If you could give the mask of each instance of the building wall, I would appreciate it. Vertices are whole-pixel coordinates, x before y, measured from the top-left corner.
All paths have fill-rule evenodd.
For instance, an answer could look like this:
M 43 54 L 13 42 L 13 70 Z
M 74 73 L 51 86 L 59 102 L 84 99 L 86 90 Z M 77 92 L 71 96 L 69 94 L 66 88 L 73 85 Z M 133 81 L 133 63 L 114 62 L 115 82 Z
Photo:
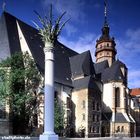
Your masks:
M 89 89 L 88 100 L 89 100 L 88 103 L 88 137 L 97 137 L 101 136 L 101 93 L 98 93 L 100 92 L 92 89 Z
M 119 135 L 123 136 L 127 136 L 125 137 L 131 136 L 131 124 L 129 123 L 120 123 L 112 122 L 111 125 L 111 132 L 110 130 L 111 134 L 111 135 L 116 136 L 121 136 Z
M 88 89 L 82 89 L 80 90 L 76 90 L 72 92 L 72 96 L 73 108 L 72 106 L 73 114 L 73 121 L 75 125 L 75 131 L 77 135 L 82 136 L 83 136 L 83 137 L 88 135 Z
M 105 83 L 103 89 L 103 110 L 106 112 L 112 112 L 112 115 L 110 129 L 110 134 L 113 135 L 123 135 L 127 136 L 134 135 L 134 127 L 135 122 L 129 111 L 129 101 L 128 103 L 129 97 L 129 92 L 122 82 L 111 82 L 109 83 Z M 123 113 L 121 114 L 125 117 L 126 121 L 125 123 L 120 120 L 116 121 L 115 114 L 118 113 Z M 117 97 L 117 93 L 119 95 L 119 97 Z M 116 98 L 118 98 L 118 102 L 117 104 L 117 100 Z M 116 89 L 118 90 L 119 94 L 117 92 Z M 123 129 L 123 132 L 120 130 Z
M 4 119 L 6 120 L 1 119 L 0 122 L 0 135 L 7 135 L 11 134 L 11 127 L 9 121 L 9 120 Z
M 125 87 L 122 82 L 111 82 L 109 83 L 105 83 L 103 86 L 103 110 L 106 112 L 112 112 L 110 111 L 116 112 L 114 111 L 118 112 L 123 113 L 121 112 L 126 112 L 127 110 L 127 105 L 126 107 L 128 96 L 127 98 L 128 94 L 128 93 Z M 115 89 L 118 88 L 119 88 L 120 94 L 120 106 L 116 108 L 115 105 L 115 93 L 116 95 L 115 91 L 116 93 Z
M 135 132 L 136 132 L 136 136 L 140 136 L 140 97 L 138 96 L 132 96 L 134 97 L 130 98 L 130 112 L 132 115 L 136 123 Z
M 55 83 L 55 94 L 54 92 L 55 96 L 54 94 L 56 100 L 58 101 L 63 108 L 64 110 L 64 129 L 66 130 L 69 123 L 70 125 L 71 119 L 70 121 L 71 115 L 71 106 L 70 106 L 67 104 L 69 99 L 70 101 L 71 99 L 71 89 L 72 91 L 71 87 L 65 86 L 61 84 L 57 83 Z M 36 133 L 39 134 L 43 132 L 44 118 L 44 93 L 40 93 L 38 98 L 39 104 L 38 119 L 38 128 Z M 65 131 L 64 133 L 66 133 Z
M 113 51 L 114 47 L 112 43 L 113 42 L 101 42 L 103 43 L 100 43 L 97 45 L 96 52 L 97 50 L 96 59 L 97 64 L 99 62 L 105 61 L 103 60 L 108 60 L 109 65 L 110 67 L 115 60 L 115 55 Z
M 101 136 L 101 95 L 98 91 L 91 89 L 79 89 L 81 90 L 77 90 L 73 91 L 72 96 L 73 107 L 72 111 L 74 112 L 73 117 L 74 123 L 75 121 L 75 130 L 78 136 L 83 137 L 97 137 Z M 83 135 L 81 134 L 82 132 L 84 133 Z
M 114 95 L 113 97 L 114 93 L 113 83 L 107 83 L 103 85 L 103 110 L 106 112 L 111 112 L 114 104 L 113 100 L 115 99 L 113 99 Z

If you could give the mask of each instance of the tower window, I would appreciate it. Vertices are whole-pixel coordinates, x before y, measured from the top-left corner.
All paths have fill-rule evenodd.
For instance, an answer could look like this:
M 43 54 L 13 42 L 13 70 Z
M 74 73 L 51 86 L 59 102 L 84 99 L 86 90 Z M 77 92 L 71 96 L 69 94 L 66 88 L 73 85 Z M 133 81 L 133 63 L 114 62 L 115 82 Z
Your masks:
M 107 43 L 107 47 L 109 47 L 109 43 Z
M 107 52 L 107 55 L 109 55 L 109 52 Z
M 120 90 L 117 86 L 117 88 L 115 88 L 115 107 L 120 107 Z

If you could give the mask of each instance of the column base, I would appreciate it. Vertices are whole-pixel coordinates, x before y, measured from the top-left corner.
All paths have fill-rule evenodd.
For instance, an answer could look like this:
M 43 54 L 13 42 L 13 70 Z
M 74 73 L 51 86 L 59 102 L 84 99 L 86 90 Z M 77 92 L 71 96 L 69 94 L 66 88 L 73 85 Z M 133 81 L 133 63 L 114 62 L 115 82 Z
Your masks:
M 40 134 L 39 140 L 58 140 L 58 135 L 54 134 L 50 135 L 48 134 L 42 134 L 41 136 Z

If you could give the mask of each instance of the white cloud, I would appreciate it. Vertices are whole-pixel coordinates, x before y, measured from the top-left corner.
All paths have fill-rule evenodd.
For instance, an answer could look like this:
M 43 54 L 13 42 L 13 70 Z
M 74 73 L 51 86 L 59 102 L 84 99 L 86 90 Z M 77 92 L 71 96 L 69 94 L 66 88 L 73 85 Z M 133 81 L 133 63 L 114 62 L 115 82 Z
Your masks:
M 68 47 L 78 52 L 79 53 L 81 53 L 85 51 L 90 50 L 91 52 L 91 54 L 94 62 L 95 57 L 94 59 L 95 48 L 95 44 L 98 37 L 97 35 L 93 34 L 89 34 L 91 33 L 87 34 L 83 36 L 79 37 L 77 41 L 72 41 L 68 40 L 64 37 L 60 37 L 60 42 L 61 42 L 67 46 Z
M 63 17 L 64 21 L 70 18 L 70 21 L 66 24 L 68 25 L 64 27 L 66 28 L 64 28 L 68 36 L 70 36 L 75 33 L 76 33 L 78 29 L 79 28 L 73 25 L 76 23 L 80 24 L 85 22 L 85 18 L 86 14 L 84 12 L 85 6 L 85 2 L 84 0 L 80 1 L 82 0 L 69 0 L 71 1 L 67 0 L 42 0 L 42 4 L 43 8 L 47 10 L 48 11 L 49 6 L 52 2 L 53 5 L 54 13 L 55 14 L 61 15 L 64 11 L 66 11 L 66 15 Z
M 68 36 L 70 36 L 75 33 L 76 33 L 78 29 L 74 26 L 73 25 L 68 23 L 65 27 L 64 29 L 66 30 Z
M 133 57 L 137 54 L 140 54 L 140 28 L 139 28 L 135 30 L 129 29 L 127 30 L 125 36 L 126 34 L 126 39 L 122 38 L 124 39 L 117 40 L 118 52 L 119 56 L 123 58 L 124 59 L 128 58 L 126 57 L 126 54 L 130 54 L 129 55 L 128 59 L 129 58 Z
M 135 30 L 129 29 L 127 30 L 126 34 L 131 40 L 140 42 L 140 38 L 139 40 L 140 36 L 140 28 Z
M 64 12 L 65 10 L 67 13 L 68 17 L 70 17 L 73 19 L 71 20 L 77 21 L 81 21 L 79 22 L 83 21 L 83 20 L 85 17 L 85 13 L 83 12 L 85 4 L 85 1 L 77 0 L 69 0 L 71 1 L 67 0 L 43 0 L 42 4 L 45 9 L 46 6 L 47 8 L 49 4 L 52 3 L 54 7 L 59 14 Z
M 129 76 L 128 80 L 129 82 L 129 86 L 133 88 L 139 88 L 140 86 L 140 69 L 136 70 L 130 70 L 128 74 Z
M 126 65 L 129 69 L 128 70 L 129 74 L 128 75 L 129 82 L 128 83 L 129 87 L 133 88 L 136 87 L 140 87 L 140 64 L 139 60 L 140 52 L 140 28 L 139 28 L 135 30 L 129 29 L 127 30 L 125 36 L 126 34 L 126 38 L 124 37 L 123 39 L 117 40 L 117 45 L 118 55 L 120 59 L 126 63 Z

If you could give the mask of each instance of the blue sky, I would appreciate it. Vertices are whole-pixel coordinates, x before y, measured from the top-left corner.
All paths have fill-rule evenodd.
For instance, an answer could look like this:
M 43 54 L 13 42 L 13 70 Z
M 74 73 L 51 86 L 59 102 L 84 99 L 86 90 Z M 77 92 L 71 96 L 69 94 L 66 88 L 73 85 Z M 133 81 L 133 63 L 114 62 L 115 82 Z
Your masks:
M 87 50 L 90 50 L 94 61 L 95 59 L 94 55 L 95 49 L 95 44 L 97 40 L 101 34 L 101 29 L 103 25 L 104 19 L 104 4 L 103 0 L 5 0 L 6 4 L 5 10 L 10 13 L 29 24 L 34 26 L 32 22 L 38 20 L 34 12 L 32 11 L 37 10 L 43 17 L 48 11 L 49 3 L 53 3 L 53 8 L 55 12 L 55 15 L 59 15 L 63 13 L 61 12 L 68 11 L 65 17 L 66 19 L 70 18 L 72 19 L 68 22 L 59 38 L 62 43 L 80 53 Z M 110 35 L 115 37 L 116 44 L 116 48 L 118 52 L 117 57 L 119 59 L 127 65 L 128 69 L 128 78 L 129 82 L 128 84 L 130 88 L 135 88 L 140 87 L 140 28 L 140 0 L 108 0 L 108 20 L 110 28 Z M 0 0 L 0 13 L 2 13 L 2 6 L 3 0 Z

